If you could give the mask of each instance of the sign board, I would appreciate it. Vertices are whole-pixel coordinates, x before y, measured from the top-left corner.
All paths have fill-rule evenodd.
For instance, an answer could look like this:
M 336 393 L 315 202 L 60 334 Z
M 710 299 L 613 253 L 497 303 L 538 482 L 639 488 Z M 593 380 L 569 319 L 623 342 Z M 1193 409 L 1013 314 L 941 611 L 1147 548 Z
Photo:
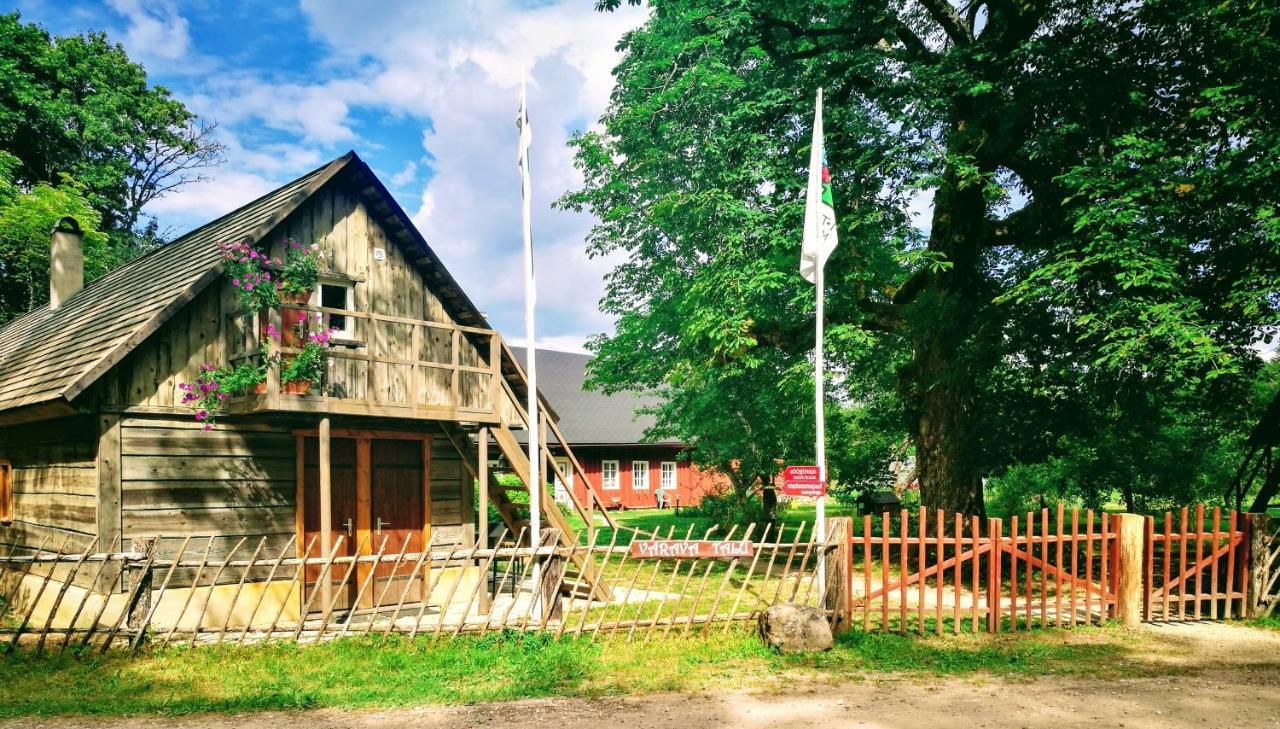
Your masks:
M 753 543 L 748 540 L 722 541 L 682 540 L 637 540 L 630 543 L 630 555 L 634 558 L 667 558 L 686 559 L 709 558 L 733 558 L 750 557 L 754 554 Z
M 821 477 L 821 469 L 815 465 L 800 465 L 798 466 L 787 466 L 784 470 L 781 490 L 784 495 L 793 496 L 815 497 L 826 496 L 826 486 Z

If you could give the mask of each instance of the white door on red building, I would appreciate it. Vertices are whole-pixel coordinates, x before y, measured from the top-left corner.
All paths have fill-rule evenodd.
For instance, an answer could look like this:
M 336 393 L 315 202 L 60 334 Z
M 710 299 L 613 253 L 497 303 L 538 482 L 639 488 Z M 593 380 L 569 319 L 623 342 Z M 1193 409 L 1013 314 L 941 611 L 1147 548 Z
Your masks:
M 570 491 L 573 487 L 574 475 L 567 457 L 556 457 L 555 461 L 561 473 L 565 474 L 568 480 L 567 485 L 553 474 L 551 475 L 551 479 L 555 484 L 553 494 L 556 501 L 563 505 L 568 505 L 572 502 Z

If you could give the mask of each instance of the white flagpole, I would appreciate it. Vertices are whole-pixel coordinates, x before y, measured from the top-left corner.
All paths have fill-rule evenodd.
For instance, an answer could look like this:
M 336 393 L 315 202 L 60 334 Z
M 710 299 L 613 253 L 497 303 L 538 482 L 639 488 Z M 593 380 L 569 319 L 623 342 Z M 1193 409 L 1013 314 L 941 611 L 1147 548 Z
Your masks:
M 815 538 L 819 545 L 817 565 L 818 571 L 818 593 L 820 600 L 825 594 L 826 584 L 824 547 L 826 540 L 825 507 L 825 486 L 827 479 L 827 468 L 825 452 L 824 381 L 824 266 L 818 266 L 816 273 L 815 295 L 816 299 L 815 397 L 816 445 L 816 459 L 821 482 L 824 486 L 823 494 L 816 499 L 815 529 Z
M 531 183 L 528 154 L 531 137 L 526 102 L 525 73 L 522 66 L 520 101 L 520 162 L 522 185 L 522 207 L 525 289 L 525 328 L 526 332 L 528 389 L 527 397 L 530 512 L 530 536 L 532 547 L 541 547 L 541 501 L 542 491 L 539 472 L 540 454 L 537 376 L 535 345 L 535 310 L 536 294 L 531 227 Z M 540 565 L 535 557 L 533 574 L 535 595 L 532 603 L 534 616 L 539 617 Z
M 824 383 L 824 277 L 825 261 L 820 254 L 815 273 L 816 325 L 815 370 L 815 412 L 816 440 L 815 453 L 824 495 L 819 496 L 816 500 L 815 517 L 815 538 L 819 546 L 817 565 L 818 571 L 818 598 L 822 600 L 826 590 L 825 559 L 826 526 L 825 521 L 825 487 L 827 480 L 827 468 L 825 452 Z M 824 144 L 822 137 L 822 88 L 817 91 L 815 121 L 815 140 Z

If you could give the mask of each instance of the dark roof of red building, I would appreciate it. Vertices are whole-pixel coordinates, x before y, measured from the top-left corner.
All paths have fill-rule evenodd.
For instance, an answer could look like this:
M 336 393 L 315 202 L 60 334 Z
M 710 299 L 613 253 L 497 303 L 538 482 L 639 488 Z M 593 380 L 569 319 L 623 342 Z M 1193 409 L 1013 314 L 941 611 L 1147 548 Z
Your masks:
M 653 415 L 637 414 L 636 410 L 659 403 L 655 396 L 629 393 L 609 394 L 583 388 L 591 355 L 538 348 L 536 352 L 538 388 L 560 417 L 558 425 L 571 446 L 645 444 L 644 433 L 656 422 Z M 511 347 L 522 367 L 526 364 L 526 347 Z M 680 445 L 679 440 L 658 441 L 664 445 Z

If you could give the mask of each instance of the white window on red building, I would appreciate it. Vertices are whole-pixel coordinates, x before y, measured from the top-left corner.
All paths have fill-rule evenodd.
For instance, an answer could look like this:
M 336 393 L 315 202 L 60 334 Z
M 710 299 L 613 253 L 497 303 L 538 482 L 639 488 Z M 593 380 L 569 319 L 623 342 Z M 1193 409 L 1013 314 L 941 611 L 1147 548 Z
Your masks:
M 648 490 L 650 486 L 649 481 L 649 461 L 632 461 L 632 486 L 633 490 Z
M 665 491 L 675 491 L 677 487 L 677 466 L 676 462 L 662 462 L 660 465 L 660 487 Z
M 603 490 L 617 490 L 620 488 L 619 477 L 619 461 L 615 460 L 602 461 L 601 472 Z

